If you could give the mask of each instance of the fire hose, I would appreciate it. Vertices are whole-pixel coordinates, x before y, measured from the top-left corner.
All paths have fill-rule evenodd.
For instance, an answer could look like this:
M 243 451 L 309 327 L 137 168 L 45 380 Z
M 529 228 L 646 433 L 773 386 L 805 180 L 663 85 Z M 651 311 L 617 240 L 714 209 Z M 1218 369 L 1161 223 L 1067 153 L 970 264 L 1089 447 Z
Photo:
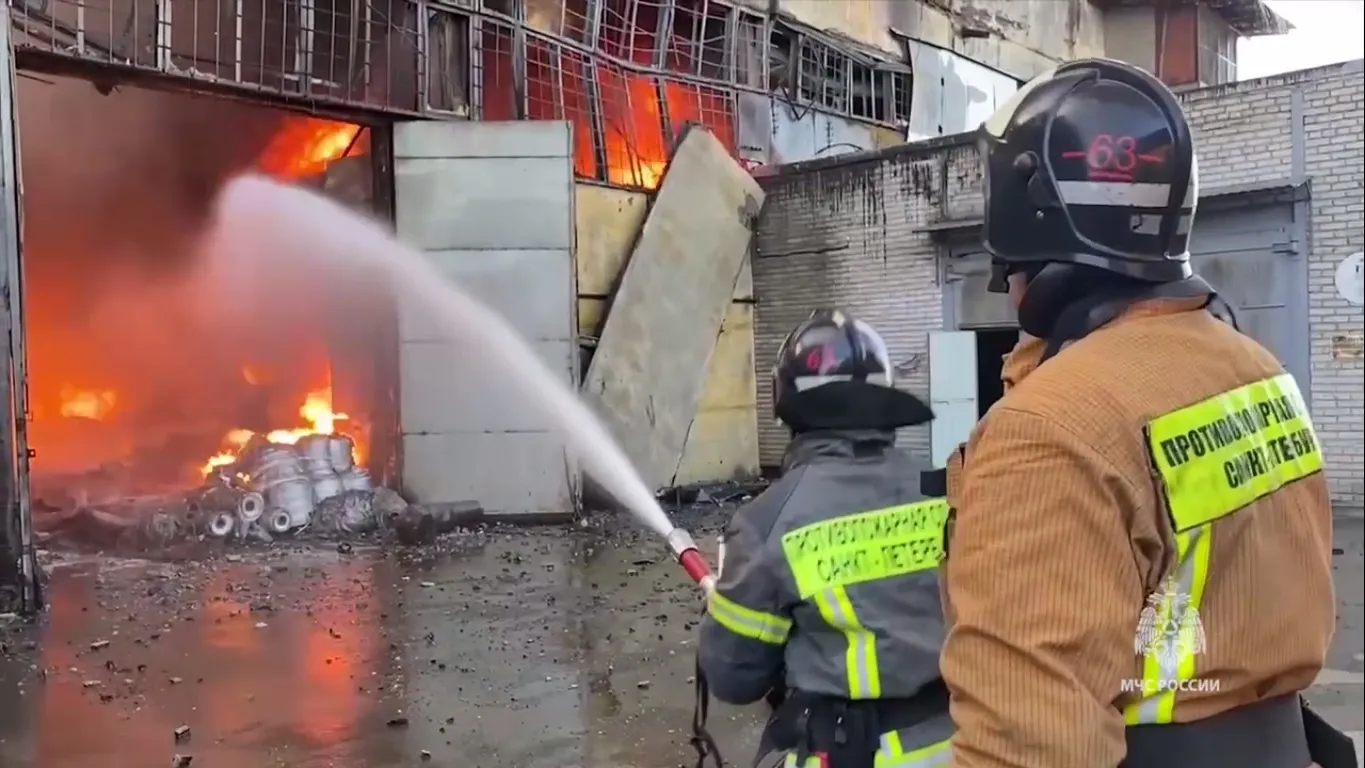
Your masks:
M 701 588 L 708 598 L 714 590 L 724 565 L 725 543 L 723 534 L 719 540 L 716 570 L 714 574 L 709 565 L 699 551 L 691 535 L 681 528 L 675 528 L 667 535 L 667 542 L 678 563 L 692 580 Z M 695 698 L 690 743 L 699 756 L 695 768 L 705 768 L 709 757 L 713 768 L 724 768 L 724 762 L 714 738 L 710 735 L 706 727 L 709 710 L 709 687 L 698 657 L 695 664 L 694 679 Z

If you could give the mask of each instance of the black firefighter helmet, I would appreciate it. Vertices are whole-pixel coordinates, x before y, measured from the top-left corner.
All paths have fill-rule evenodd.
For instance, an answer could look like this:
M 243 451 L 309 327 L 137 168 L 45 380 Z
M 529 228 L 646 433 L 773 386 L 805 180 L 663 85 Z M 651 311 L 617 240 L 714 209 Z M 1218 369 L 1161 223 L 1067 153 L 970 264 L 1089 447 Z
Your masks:
M 823 309 L 815 311 L 789 334 L 779 349 L 772 374 L 774 415 L 794 431 L 831 430 L 891 429 L 925 423 L 933 419 L 932 410 L 917 397 L 895 388 L 893 369 L 884 340 L 870 325 L 839 309 Z
M 1073 265 L 1123 276 L 1141 283 L 1168 283 L 1190 278 L 1188 239 L 1198 195 L 1198 175 L 1191 129 L 1180 105 L 1166 85 L 1138 68 L 1117 61 L 1090 59 L 1065 63 L 1027 83 L 981 127 L 979 143 L 984 171 L 985 220 L 984 243 L 994 260 L 993 290 L 1004 291 L 1006 275 L 1020 270 L 1034 276 L 1046 269 L 1056 272 Z

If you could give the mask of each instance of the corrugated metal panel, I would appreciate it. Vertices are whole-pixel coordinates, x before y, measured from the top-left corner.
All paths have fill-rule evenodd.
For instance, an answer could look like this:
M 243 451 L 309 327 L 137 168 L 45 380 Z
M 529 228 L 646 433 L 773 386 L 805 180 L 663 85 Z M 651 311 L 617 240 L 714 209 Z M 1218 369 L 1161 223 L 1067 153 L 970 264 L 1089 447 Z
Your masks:
M 573 172 L 569 125 L 550 122 L 493 123 L 425 122 L 396 125 L 394 136 L 396 226 L 401 238 L 423 249 L 442 272 L 511 321 L 553 373 L 568 387 L 576 382 L 576 342 L 573 260 Z M 405 305 L 400 312 L 400 365 L 404 487 L 419 501 L 436 503 L 475 498 L 490 514 L 569 513 L 577 506 L 577 467 L 549 419 L 506 382 L 505 372 L 434 316 Z
M 907 153 L 878 159 L 780 175 L 764 180 L 769 197 L 760 222 L 757 251 L 753 263 L 756 300 L 755 357 L 760 463 L 766 467 L 777 466 L 788 441 L 787 431 L 771 418 L 771 370 L 777 348 L 786 334 L 815 308 L 834 304 L 866 320 L 880 331 L 899 370 L 901 387 L 928 397 L 927 331 L 942 327 L 942 302 L 937 279 L 936 248 L 932 241 L 914 231 L 931 220 L 941 180 L 939 158 Z M 909 453 L 928 459 L 929 429 L 921 427 L 903 431 L 899 442 Z

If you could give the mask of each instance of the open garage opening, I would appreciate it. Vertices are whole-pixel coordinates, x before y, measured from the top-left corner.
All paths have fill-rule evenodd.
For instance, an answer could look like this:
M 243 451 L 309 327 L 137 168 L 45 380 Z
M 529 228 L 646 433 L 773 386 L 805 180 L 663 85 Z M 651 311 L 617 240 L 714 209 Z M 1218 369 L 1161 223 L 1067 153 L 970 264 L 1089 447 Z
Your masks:
M 394 346 L 391 300 L 381 281 L 364 281 L 349 273 L 302 274 L 289 260 L 251 259 L 227 265 L 206 240 L 215 193 L 234 175 L 255 171 L 322 190 L 349 205 L 375 211 L 376 166 L 369 155 L 375 129 L 360 124 L 301 115 L 260 104 L 124 86 L 103 88 L 81 79 L 26 74 L 19 79 L 25 311 L 32 502 L 37 533 L 82 543 L 154 546 L 203 536 L 276 534 L 320 522 L 322 502 L 396 478 L 394 366 L 386 358 Z M 299 471 L 280 471 L 282 460 Z

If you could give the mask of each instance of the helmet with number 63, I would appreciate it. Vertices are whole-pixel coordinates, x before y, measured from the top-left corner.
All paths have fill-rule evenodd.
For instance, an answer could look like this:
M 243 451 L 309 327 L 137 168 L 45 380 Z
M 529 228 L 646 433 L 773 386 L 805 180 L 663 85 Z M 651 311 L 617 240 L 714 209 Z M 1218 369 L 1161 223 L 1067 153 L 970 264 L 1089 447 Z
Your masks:
M 1069 62 L 1028 82 L 980 128 L 980 149 L 984 168 L 985 246 L 1006 272 L 1047 263 L 1089 265 L 1143 281 L 1166 282 L 1190 277 L 1188 242 L 1198 191 L 1198 176 L 1191 130 L 1179 102 L 1164 84 L 1140 69 L 1115 61 L 1093 59 Z

